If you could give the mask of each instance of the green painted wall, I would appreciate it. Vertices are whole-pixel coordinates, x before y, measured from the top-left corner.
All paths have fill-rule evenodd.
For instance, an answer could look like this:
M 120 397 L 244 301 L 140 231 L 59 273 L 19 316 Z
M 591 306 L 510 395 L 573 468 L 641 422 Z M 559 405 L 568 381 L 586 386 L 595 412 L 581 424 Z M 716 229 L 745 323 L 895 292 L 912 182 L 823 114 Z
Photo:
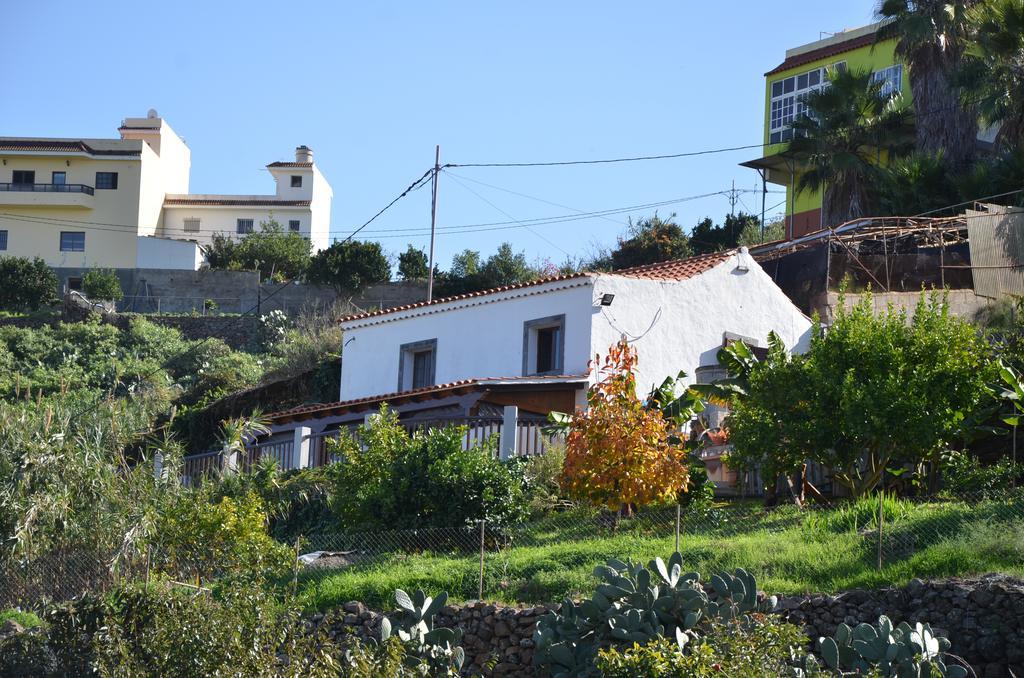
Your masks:
M 804 64 L 797 67 L 766 76 L 763 130 L 764 156 L 771 155 L 784 151 L 787 147 L 786 143 L 768 144 L 769 134 L 771 94 L 771 87 L 774 82 L 818 68 L 832 65 L 845 60 L 850 71 L 879 70 L 898 63 L 895 53 L 896 40 L 892 39 Z M 799 213 L 820 208 L 822 204 L 822 192 L 799 191 L 793 200 L 789 193 L 790 187 L 786 186 L 787 193 L 786 208 L 786 215 Z M 907 101 L 910 101 L 909 76 L 908 69 L 904 66 L 902 80 L 902 90 Z M 795 179 L 799 183 L 799 173 Z

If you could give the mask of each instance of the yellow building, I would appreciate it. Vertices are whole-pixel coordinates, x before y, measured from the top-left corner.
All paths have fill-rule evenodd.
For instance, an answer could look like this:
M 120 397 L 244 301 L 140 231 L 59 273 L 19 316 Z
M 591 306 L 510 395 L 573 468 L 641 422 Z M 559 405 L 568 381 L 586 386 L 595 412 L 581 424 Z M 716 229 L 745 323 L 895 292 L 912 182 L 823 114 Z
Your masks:
M 796 189 L 801 173 L 800 164 L 787 154 L 788 142 L 792 137 L 792 122 L 805 111 L 802 100 L 807 94 L 827 86 L 826 71 L 831 68 L 852 70 L 856 72 L 871 71 L 876 79 L 883 82 L 883 92 L 909 92 L 909 71 L 895 55 L 896 39 L 875 41 L 879 23 L 867 26 L 841 32 L 827 38 L 787 50 L 784 61 L 765 74 L 764 144 L 762 157 L 742 164 L 758 171 L 766 185 L 770 183 L 786 187 L 785 216 L 786 238 L 794 238 L 834 224 L 822 224 L 822 196 L 820 192 L 800 191 Z
M 271 163 L 267 168 L 277 187 L 273 195 L 193 195 L 189 193 L 191 153 L 186 143 L 152 110 L 146 118 L 126 118 L 118 129 L 119 139 L 89 139 L 0 137 L 0 256 L 41 257 L 67 279 L 74 280 L 81 270 L 97 267 L 120 269 L 160 268 L 196 270 L 203 261 L 201 246 L 209 243 L 216 233 L 242 238 L 258 229 L 260 223 L 276 219 L 284 228 L 308 237 L 316 250 L 328 246 L 332 189 L 313 161 L 311 149 L 299 146 L 295 161 Z

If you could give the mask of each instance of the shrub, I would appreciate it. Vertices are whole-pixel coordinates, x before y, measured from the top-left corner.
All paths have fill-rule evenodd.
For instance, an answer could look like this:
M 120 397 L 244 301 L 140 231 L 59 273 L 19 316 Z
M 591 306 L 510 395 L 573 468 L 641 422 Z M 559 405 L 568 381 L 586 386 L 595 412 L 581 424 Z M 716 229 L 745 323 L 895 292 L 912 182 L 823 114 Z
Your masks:
M 258 580 L 282 577 L 292 567 L 293 555 L 287 547 L 274 541 L 267 533 L 265 508 L 261 499 L 252 492 L 237 500 L 227 497 L 211 503 L 204 490 L 196 492 L 182 493 L 164 507 L 156 522 L 150 541 L 154 548 L 154 568 L 175 577 L 184 577 L 188 580 L 208 581 L 215 577 Z
M 332 495 L 332 507 L 349 530 L 379 527 L 402 529 L 470 524 L 482 518 L 495 525 L 511 524 L 523 518 L 522 481 L 515 468 L 495 459 L 491 445 L 475 446 L 464 450 L 465 429 L 460 427 L 434 429 L 409 435 L 399 423 L 397 415 L 384 407 L 368 426 L 362 428 L 358 440 L 344 436 L 339 443 L 331 443 L 332 452 L 344 458 L 337 472 L 337 483 Z
M 964 452 L 952 451 L 945 456 L 942 470 L 944 489 L 955 495 L 980 495 L 979 498 L 991 498 L 1003 495 L 1012 487 L 1021 485 L 1024 480 L 1024 463 L 1014 463 L 1009 457 L 1002 457 L 993 464 L 984 467 L 978 459 Z
M 567 454 L 560 484 L 568 496 L 611 508 L 673 500 L 688 484 L 685 452 L 670 441 L 670 425 L 659 408 L 646 408 L 637 395 L 634 369 L 637 359 L 636 350 L 623 340 L 611 348 L 599 371 L 600 380 L 588 391 L 588 409 L 573 416 L 566 441 Z
M 344 655 L 340 675 L 344 678 L 376 678 L 380 676 L 391 678 L 401 678 L 423 675 L 406 665 L 407 652 L 404 645 L 396 635 L 381 643 L 362 642 L 355 636 L 346 641 L 343 647 Z
M 530 457 L 523 463 L 522 473 L 528 508 L 531 515 L 539 515 L 547 512 L 563 502 L 559 480 L 564 465 L 566 453 L 564 445 L 553 445 L 543 454 Z
M 20 257 L 0 257 L 0 310 L 17 312 L 36 311 L 41 307 L 57 303 L 59 283 L 54 271 L 40 258 L 36 257 L 31 260 Z
M 257 587 L 234 585 L 216 596 L 165 583 L 150 584 L 127 584 L 102 601 L 88 598 L 49 611 L 48 647 L 58 661 L 58 675 L 155 676 L 277 675 L 287 668 L 286 675 L 335 676 L 341 649 L 326 641 L 324 632 L 307 632 L 296 608 L 283 604 Z
M 57 678 L 65 674 L 59 670 L 57 659 L 48 644 L 45 636 L 38 633 L 28 633 L 22 632 L 0 638 L 0 676 L 9 677 Z
M 310 261 L 307 276 L 310 282 L 321 285 L 332 286 L 339 291 L 355 293 L 372 284 L 390 281 L 390 265 L 379 243 L 349 240 L 336 242 L 314 255 Z
M 219 234 L 214 235 L 211 243 L 206 249 L 206 256 L 211 268 L 226 270 L 259 270 L 262 281 L 300 278 L 305 274 L 310 261 L 311 245 L 309 240 L 298 233 L 285 230 L 275 219 L 260 223 L 260 230 L 238 240 Z
M 760 616 L 755 619 L 722 621 L 713 620 L 702 626 L 700 637 L 680 647 L 679 642 L 661 637 L 644 646 L 637 643 L 625 649 L 611 648 L 600 651 L 595 664 L 598 671 L 606 678 L 699 678 L 717 676 L 733 676 L 773 678 L 790 674 L 789 662 L 793 653 L 806 643 L 806 638 L 800 628 L 768 616 Z
M 14 609 L 11 609 L 0 612 L 0 627 L 7 621 L 12 621 L 18 624 L 23 628 L 28 629 L 40 626 L 41 622 L 38 616 L 33 613 Z
M 119 278 L 112 269 L 92 269 L 85 273 L 82 279 L 83 290 L 88 299 L 106 301 L 118 301 L 124 298 Z

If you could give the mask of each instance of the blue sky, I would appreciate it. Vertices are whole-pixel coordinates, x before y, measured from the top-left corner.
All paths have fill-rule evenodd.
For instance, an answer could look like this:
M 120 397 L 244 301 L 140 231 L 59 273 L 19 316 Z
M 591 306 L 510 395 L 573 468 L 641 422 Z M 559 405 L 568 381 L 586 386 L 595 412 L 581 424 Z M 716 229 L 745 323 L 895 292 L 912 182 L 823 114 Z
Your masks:
M 764 72 L 782 60 L 786 48 L 814 40 L 823 34 L 871 22 L 872 0 L 807 0 L 687 2 L 367 2 L 177 2 L 171 3 L 69 2 L 8 3 L 2 10 L 0 44 L 0 136 L 114 137 L 121 118 L 142 115 L 152 106 L 186 139 L 192 151 L 191 191 L 199 193 L 271 193 L 274 185 L 263 166 L 272 161 L 292 159 L 295 145 L 308 144 L 335 191 L 331 231 L 343 239 L 432 165 L 435 144 L 441 144 L 442 163 L 559 161 L 664 154 L 759 143 L 762 137 Z M 441 177 L 438 224 L 440 228 L 514 221 L 648 204 L 725 190 L 756 187 L 757 174 L 736 164 L 758 156 L 757 149 L 692 158 L 611 165 L 540 168 L 461 168 Z M 505 239 L 534 260 L 585 256 L 623 232 L 627 216 L 647 217 L 654 209 L 538 226 L 439 235 L 436 260 L 446 268 L 453 253 L 468 247 L 490 253 Z M 410 243 L 427 248 L 429 221 L 429 188 L 408 197 L 367 228 L 366 235 L 396 254 Z M 725 196 L 716 196 L 659 208 L 688 228 L 706 215 L 720 220 L 730 207 Z M 760 211 L 760 197 L 748 192 L 739 207 Z M 769 208 L 783 196 L 769 195 Z

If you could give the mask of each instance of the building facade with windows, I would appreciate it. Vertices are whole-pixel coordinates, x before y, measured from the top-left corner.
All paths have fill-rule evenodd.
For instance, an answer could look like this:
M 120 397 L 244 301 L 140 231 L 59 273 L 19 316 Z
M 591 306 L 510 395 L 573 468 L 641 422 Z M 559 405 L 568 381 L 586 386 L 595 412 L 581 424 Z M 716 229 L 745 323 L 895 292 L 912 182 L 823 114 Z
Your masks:
M 88 139 L 0 137 L 0 256 L 41 257 L 54 268 L 73 271 L 97 267 L 131 269 L 165 261 L 168 268 L 199 268 L 201 246 L 211 243 L 214 233 L 240 239 L 270 220 L 311 240 L 314 251 L 328 246 L 332 189 L 313 161 L 311 149 L 301 145 L 296 151 L 296 161 L 270 163 L 267 168 L 277 187 L 273 195 L 194 195 L 189 193 L 191 153 L 184 141 L 154 110 L 145 118 L 126 118 L 119 128 L 119 139 Z
M 909 71 L 895 54 L 896 38 L 878 41 L 876 35 L 880 23 L 867 26 L 841 32 L 827 38 L 787 50 L 784 61 L 765 74 L 764 143 L 762 157 L 742 164 L 758 171 L 766 185 L 770 183 L 785 187 L 785 232 L 787 238 L 795 238 L 834 224 L 822 224 L 822 195 L 820 191 L 799 191 L 797 187 L 802 172 L 800 164 L 786 153 L 793 134 L 792 125 L 795 119 L 806 112 L 803 100 L 808 93 L 827 87 L 829 70 L 870 71 L 876 81 L 882 82 L 883 92 L 888 94 L 905 93 L 909 102 Z

